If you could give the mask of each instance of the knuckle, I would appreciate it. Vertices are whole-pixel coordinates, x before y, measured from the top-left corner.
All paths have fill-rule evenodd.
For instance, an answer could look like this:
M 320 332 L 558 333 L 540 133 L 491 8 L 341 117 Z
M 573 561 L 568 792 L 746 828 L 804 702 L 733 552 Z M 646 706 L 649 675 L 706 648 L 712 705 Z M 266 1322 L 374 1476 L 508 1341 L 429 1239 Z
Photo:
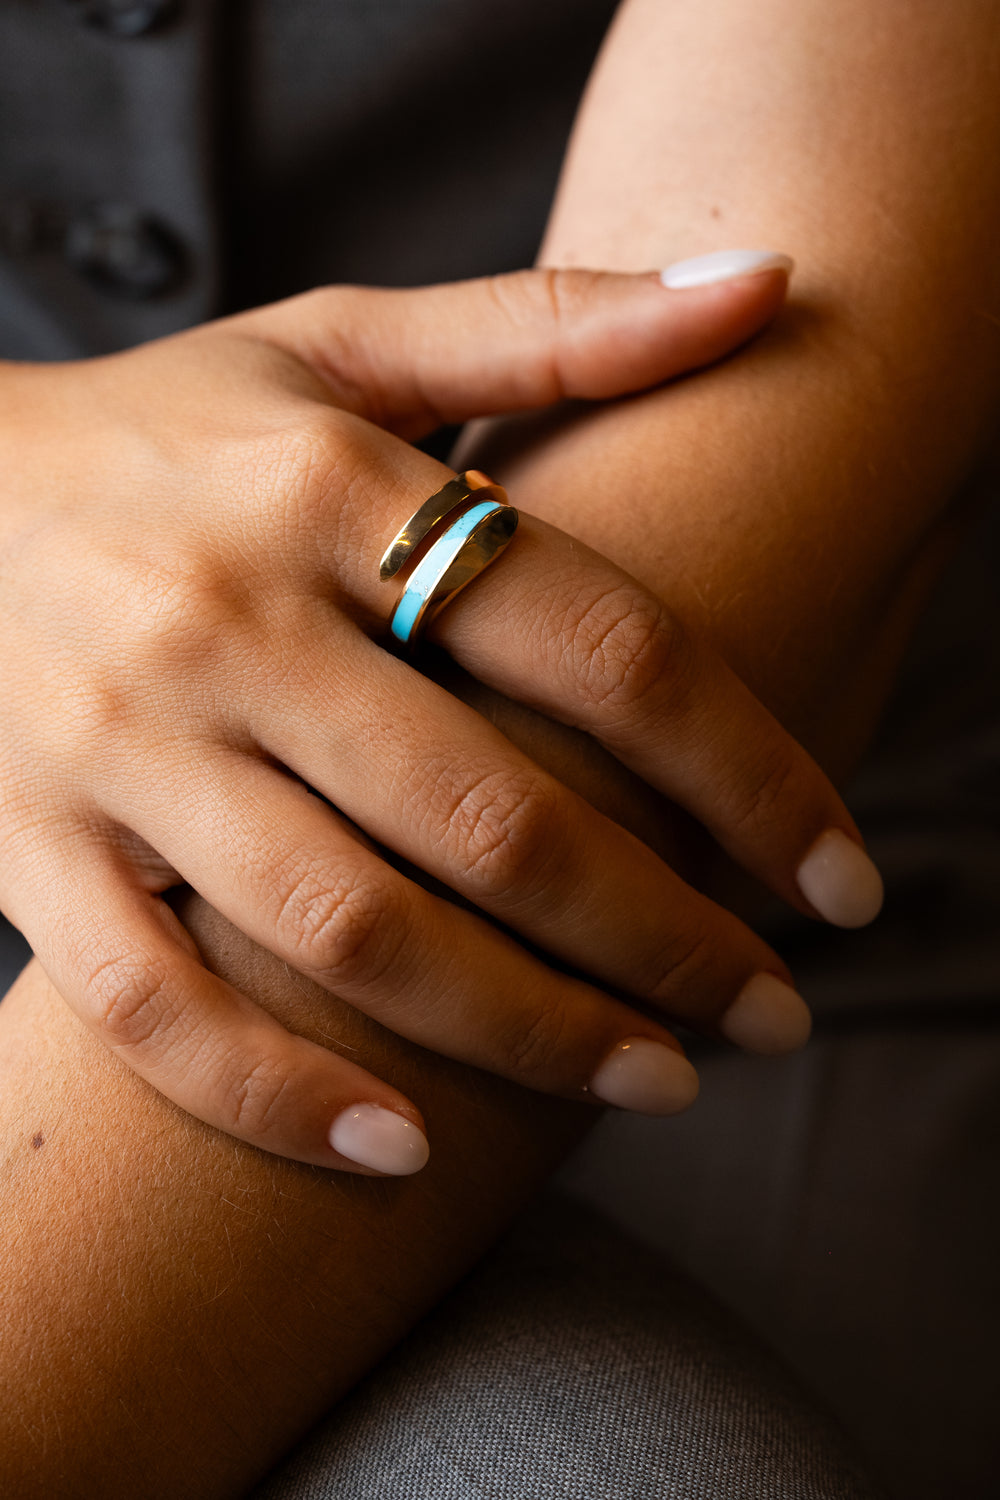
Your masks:
M 544 296 L 548 306 L 553 327 L 557 329 L 567 328 L 576 323 L 594 301 L 595 295 L 605 277 L 603 273 L 581 268 L 544 268 L 537 273 L 541 278 L 540 294 Z
M 543 327 L 554 333 L 578 317 L 600 279 L 600 273 L 582 269 L 542 267 L 497 274 L 487 279 L 491 295 L 512 322 L 519 326 Z
M 142 577 L 135 579 L 133 600 L 136 637 L 135 654 L 140 660 L 140 672 L 148 667 L 150 659 L 189 657 L 199 660 L 236 611 L 236 602 L 228 570 L 221 560 L 197 555 L 183 556 L 178 549 L 168 566 L 154 565 L 144 567 Z
M 483 775 L 448 800 L 444 815 L 445 839 L 451 857 L 480 896 L 500 900 L 514 892 L 521 896 L 545 874 L 554 852 L 563 844 L 561 798 L 558 789 L 540 776 L 520 772 L 508 773 L 497 772 Z
M 660 952 L 648 961 L 640 991 L 652 1002 L 669 1006 L 677 1006 L 678 1012 L 687 1015 L 697 1015 L 705 998 L 714 987 L 710 982 L 711 973 L 718 963 L 718 945 L 706 931 L 691 938 L 685 943 L 676 945 L 666 953 Z
M 525 373 L 526 390 L 531 392 L 527 405 L 555 404 L 563 395 L 558 346 L 561 328 L 559 303 L 552 291 L 552 272 L 548 270 L 514 272 L 495 275 L 486 279 L 487 292 L 502 321 L 512 329 L 519 343 L 528 345 L 531 349 L 529 368 Z
M 227 1091 L 228 1105 L 228 1117 L 227 1128 L 231 1133 L 258 1140 L 265 1138 L 277 1128 L 285 1111 L 285 1101 L 291 1091 L 291 1079 L 270 1059 L 260 1059 L 247 1071 L 243 1072 Z
M 103 640 L 87 659 L 85 677 L 73 700 L 80 717 L 79 733 L 68 736 L 82 747 L 95 740 L 113 750 L 113 737 L 130 714 L 161 720 L 166 705 L 178 702 L 169 694 L 183 692 L 182 683 L 208 678 L 217 672 L 243 626 L 249 609 L 222 553 L 209 556 L 196 547 L 177 545 L 167 562 L 138 549 L 126 577 L 118 576 L 119 594 L 108 599 Z
M 779 750 L 769 753 L 766 765 L 753 767 L 745 773 L 730 795 L 728 817 L 724 810 L 721 819 L 728 837 L 742 840 L 756 840 L 773 832 L 776 825 L 783 828 L 788 824 L 790 806 L 794 804 L 797 778 L 794 754 Z M 727 800 L 723 796 L 720 800 L 725 810 Z
M 572 331 L 598 279 L 598 273 L 576 269 L 539 268 L 496 275 L 487 279 L 488 293 L 506 321 L 521 335 L 527 334 L 533 346 L 532 405 L 554 402 L 570 394 L 571 382 L 567 374 L 567 351 L 572 348 Z
M 306 410 L 275 429 L 262 434 L 256 444 L 253 458 L 254 482 L 249 489 L 250 496 L 259 496 L 258 504 L 270 508 L 276 498 L 284 497 L 285 515 L 292 504 L 302 505 L 315 491 L 336 460 L 332 425 L 325 412 Z
M 254 440 L 244 468 L 239 472 L 240 524 L 264 553 L 276 547 L 299 553 L 322 518 L 328 526 L 331 495 L 346 493 L 357 481 L 365 462 L 358 436 L 359 423 L 348 412 L 305 401 L 278 424 L 260 433 Z
M 653 692 L 661 689 L 668 681 L 674 690 L 682 690 L 689 677 L 690 640 L 679 621 L 652 596 L 623 583 L 604 592 L 587 604 L 568 634 L 567 647 L 579 683 L 591 710 L 610 720 L 623 716 L 631 720 Z
M 546 323 L 557 317 L 558 309 L 551 296 L 551 271 L 546 268 L 534 271 L 524 270 L 495 274 L 485 279 L 488 295 L 505 319 L 514 327 L 519 329 L 536 327 L 541 320 Z
M 316 872 L 294 873 L 281 892 L 275 924 L 281 951 L 295 967 L 328 987 L 375 983 L 391 964 L 402 942 L 404 916 L 387 883 L 372 878 L 331 884 Z
M 156 1037 L 162 1039 L 169 1030 L 176 1013 L 176 1001 L 171 994 L 171 976 L 156 964 L 129 957 L 116 957 L 107 961 L 89 975 L 83 987 L 84 1002 L 89 1018 L 97 1026 L 106 1042 L 113 1047 L 127 1049 L 147 1048 Z
M 521 1016 L 517 1029 L 511 1031 L 505 1039 L 504 1048 L 507 1069 L 510 1075 L 524 1082 L 540 1084 L 551 1078 L 555 1064 L 565 1050 L 568 1029 L 566 1013 L 562 1006 L 549 1004 L 538 1008 L 527 1018 Z
M 309 363 L 318 373 L 340 409 L 363 415 L 378 426 L 388 425 L 389 405 L 378 377 L 378 361 L 371 358 L 370 341 L 384 314 L 388 293 L 371 287 L 350 284 L 316 288 L 312 294 L 316 304 L 314 326 L 323 330 L 322 337 L 309 340 Z

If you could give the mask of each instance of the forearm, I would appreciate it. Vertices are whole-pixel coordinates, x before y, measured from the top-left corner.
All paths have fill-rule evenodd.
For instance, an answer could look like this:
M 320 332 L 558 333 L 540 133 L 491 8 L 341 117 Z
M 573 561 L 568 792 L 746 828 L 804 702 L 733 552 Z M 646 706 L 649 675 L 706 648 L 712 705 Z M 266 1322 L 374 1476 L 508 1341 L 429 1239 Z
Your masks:
M 475 456 L 499 469 L 519 501 L 620 562 L 713 636 L 765 699 L 836 770 L 852 763 L 868 733 L 911 623 L 958 517 L 954 497 L 988 454 L 998 391 L 1000 274 L 994 250 L 1000 225 L 1000 94 L 995 85 L 995 6 L 844 0 L 834 7 L 791 0 L 718 0 L 694 8 L 635 0 L 622 8 L 582 110 L 541 257 L 545 263 L 648 267 L 728 245 L 771 245 L 797 257 L 792 306 L 775 327 L 736 358 L 680 385 L 554 423 L 507 424 L 480 443 Z
M 330 1174 L 241 1147 L 171 1107 L 84 1031 L 33 964 L 0 1007 L 0 1145 L 5 1177 L 0 1329 L 5 1397 L 0 1409 L 0 1489 L 22 1497 L 238 1496 L 464 1272 L 574 1138 L 585 1109 L 521 1091 L 401 1043 L 284 970 L 203 908 L 186 912 L 212 963 L 306 1035 L 360 1053 L 420 1101 L 434 1145 L 432 1163 L 415 1178 L 388 1180 Z

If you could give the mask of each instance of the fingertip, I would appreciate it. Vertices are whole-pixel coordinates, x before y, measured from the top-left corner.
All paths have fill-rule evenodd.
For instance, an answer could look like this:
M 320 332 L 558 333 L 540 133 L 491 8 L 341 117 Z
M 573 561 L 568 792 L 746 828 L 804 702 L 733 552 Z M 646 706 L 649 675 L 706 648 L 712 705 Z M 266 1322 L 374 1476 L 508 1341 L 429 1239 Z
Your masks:
M 595 1071 L 588 1085 L 589 1092 L 602 1102 L 622 1109 L 655 1116 L 667 1116 L 681 1113 L 693 1104 L 699 1091 L 699 1080 L 696 1070 L 682 1052 L 648 1037 L 629 1037 L 616 1046 Z
M 863 847 L 840 828 L 830 828 L 817 838 L 799 865 L 796 876 L 799 889 L 817 913 L 833 925 L 849 929 L 867 926 L 880 913 L 884 898 L 884 885 L 879 871 Z
M 745 1051 L 764 1056 L 781 1056 L 801 1050 L 806 1044 L 811 1033 L 811 1015 L 807 1005 L 796 991 L 775 974 L 762 972 L 752 976 L 719 1020 L 719 1030 L 726 1039 Z
M 593 305 L 593 317 L 562 350 L 559 362 L 563 395 L 588 399 L 608 399 L 624 393 L 647 389 L 716 363 L 759 334 L 781 311 L 787 294 L 790 258 L 769 254 L 767 263 L 725 276 L 693 277 L 676 286 L 667 281 L 669 271 L 654 271 L 631 276 L 608 276 L 608 292 L 599 292 Z
M 328 1137 L 331 1148 L 348 1161 L 388 1176 L 408 1176 L 420 1172 L 429 1159 L 430 1150 L 426 1135 L 416 1123 L 393 1110 L 371 1103 L 361 1103 L 344 1108 L 335 1118 L 330 1128 Z
M 793 259 L 783 252 L 768 250 L 737 250 L 718 251 L 674 262 L 659 273 L 661 284 L 669 290 L 685 290 L 705 286 L 731 282 L 768 273 L 779 273 L 786 281 L 795 267 Z

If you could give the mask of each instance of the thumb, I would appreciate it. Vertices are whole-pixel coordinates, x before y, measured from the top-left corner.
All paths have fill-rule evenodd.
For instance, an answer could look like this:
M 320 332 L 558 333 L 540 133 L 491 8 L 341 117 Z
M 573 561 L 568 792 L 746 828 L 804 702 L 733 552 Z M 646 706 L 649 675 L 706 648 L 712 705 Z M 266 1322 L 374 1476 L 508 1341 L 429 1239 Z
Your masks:
M 348 286 L 324 287 L 242 317 L 243 328 L 296 354 L 323 378 L 336 404 L 411 440 L 439 426 L 491 414 L 541 407 L 566 398 L 607 399 L 640 390 L 715 361 L 742 344 L 773 318 L 784 300 L 791 260 L 775 253 L 739 251 L 701 257 L 661 273 L 624 274 L 578 270 L 527 270 L 469 281 L 403 290 Z

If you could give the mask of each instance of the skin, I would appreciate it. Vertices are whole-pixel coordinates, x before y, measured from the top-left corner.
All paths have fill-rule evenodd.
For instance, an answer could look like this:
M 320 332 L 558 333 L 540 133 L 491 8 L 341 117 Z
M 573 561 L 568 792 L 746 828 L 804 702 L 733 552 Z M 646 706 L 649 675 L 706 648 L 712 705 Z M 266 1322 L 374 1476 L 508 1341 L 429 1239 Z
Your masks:
M 552 425 L 480 436 L 481 461 L 496 461 L 524 505 L 603 549 L 666 596 L 692 628 L 700 624 L 764 699 L 838 775 L 859 754 L 913 619 L 963 517 L 954 497 L 988 462 L 1000 371 L 996 237 L 1000 197 L 994 13 L 986 4 L 840 4 L 833 29 L 827 7 L 784 0 L 705 7 L 628 6 L 583 111 L 545 252 L 549 258 L 645 265 L 729 244 L 773 243 L 798 256 L 797 311 L 744 355 L 688 384 Z M 469 1262 L 580 1129 L 580 1110 L 420 1053 L 285 974 L 202 908 L 183 911 L 209 961 L 303 1032 L 351 1047 L 419 1100 L 436 1147 L 428 1169 L 405 1182 L 363 1181 L 254 1153 L 182 1115 L 118 1062 L 59 1004 L 35 967 L 0 1012 L 0 1128 L 8 1187 L 3 1336 L 6 1403 L 2 1450 L 15 1494 L 131 1494 L 140 1475 L 147 1494 L 236 1494 Z M 544 756 L 567 782 L 595 752 L 562 732 L 519 719 L 530 753 Z M 460 600 L 442 619 L 439 640 L 476 671 L 476 632 Z M 626 780 L 610 792 L 620 808 L 635 788 Z M 706 113 L 704 99 L 728 101 L 717 122 Z
M 954 497 L 992 461 L 1000 352 L 996 317 L 1000 279 L 993 248 L 998 219 L 1000 101 L 993 86 L 996 11 L 987 0 L 969 0 L 944 13 L 929 0 L 871 5 L 844 0 L 835 7 L 721 0 L 699 9 L 635 0 L 622 8 L 583 105 L 542 252 L 543 263 L 599 262 L 621 268 L 672 260 L 732 243 L 777 244 L 797 257 L 793 304 L 788 315 L 738 360 L 683 388 L 660 418 L 657 395 L 622 404 L 567 428 L 503 472 L 535 502 L 564 463 L 589 476 L 573 508 L 574 534 L 628 567 L 710 636 L 778 714 L 834 767 L 848 766 L 864 744 L 921 601 L 964 517 Z M 780 642 L 780 669 L 762 664 L 763 639 Z M 627 514 L 603 500 L 611 484 L 629 497 Z M 783 445 L 809 433 L 813 452 L 788 454 Z M 736 499 L 722 500 L 733 473 L 742 475 Z M 669 474 L 671 517 L 662 516 L 664 474 Z M 835 726 L 848 704 L 855 732 Z M 725 109 L 707 110 L 703 99 L 725 100 Z M 798 640 L 783 639 L 793 620 Z
M 312 979 L 415 1042 L 538 1088 L 579 1099 L 626 1041 L 657 1057 L 658 1086 L 643 1106 L 666 1114 L 691 1100 L 697 1081 L 671 1034 L 601 989 L 646 1001 L 654 1012 L 727 1034 L 729 1008 L 756 974 L 775 975 L 779 1025 L 740 1026 L 740 1039 L 763 1051 L 803 1041 L 809 1021 L 778 955 L 452 697 L 382 647 L 395 590 L 378 579 L 377 558 L 401 520 L 451 472 L 400 439 L 488 408 L 537 406 L 560 395 L 635 390 L 716 358 L 761 326 L 781 301 L 781 274 L 672 295 L 652 276 L 614 277 L 578 272 L 528 273 L 414 292 L 330 288 L 114 357 L 65 367 L 11 367 L 0 376 L 9 396 L 0 534 L 5 718 L 0 730 L 4 903 L 79 1016 L 174 1102 L 250 1144 L 320 1166 L 348 1166 L 335 1123 L 361 1104 L 421 1144 L 418 1109 L 367 1071 L 289 1034 L 201 965 L 159 895 L 183 877 L 244 932 Z M 502 672 L 507 692 L 574 723 L 706 823 L 745 866 L 806 912 L 795 871 L 818 836 L 833 826 L 860 838 L 828 780 L 708 647 L 688 637 L 660 602 L 616 567 L 528 515 L 518 526 L 515 574 L 504 559 L 469 593 L 463 614 L 487 641 L 474 673 L 486 685 Z M 466 899 L 464 910 L 393 868 L 393 854 Z M 781 785 L 781 817 L 760 818 L 761 790 Z M 515 578 L 518 592 L 502 637 L 492 625 Z M 74 900 L 85 879 L 94 911 Z

